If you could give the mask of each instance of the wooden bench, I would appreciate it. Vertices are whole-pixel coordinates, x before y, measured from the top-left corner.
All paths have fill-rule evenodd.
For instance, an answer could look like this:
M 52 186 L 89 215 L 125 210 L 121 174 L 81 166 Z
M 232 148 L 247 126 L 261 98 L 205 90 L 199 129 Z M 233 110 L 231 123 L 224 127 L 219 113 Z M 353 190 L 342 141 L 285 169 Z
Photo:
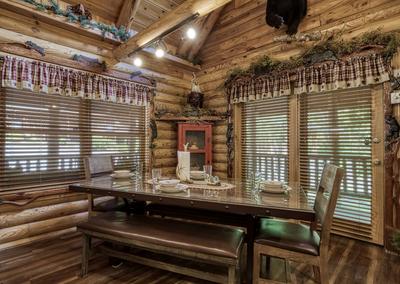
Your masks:
M 120 212 L 112 213 L 94 213 L 87 222 L 78 225 L 78 230 L 83 233 L 82 277 L 88 273 L 88 264 L 91 251 L 91 237 L 98 238 L 109 242 L 134 248 L 157 254 L 164 257 L 149 257 L 143 254 L 117 250 L 103 245 L 95 248 L 110 256 L 194 277 L 219 283 L 238 283 L 239 275 L 239 266 L 244 234 L 242 230 L 214 225 L 138 215 L 130 216 Z M 223 269 L 222 273 L 218 273 L 211 270 L 199 270 L 199 263 L 207 263 Z M 194 266 L 189 264 L 194 261 L 198 263 Z M 186 261 L 177 262 L 177 258 Z M 165 255 L 174 257 L 165 258 Z

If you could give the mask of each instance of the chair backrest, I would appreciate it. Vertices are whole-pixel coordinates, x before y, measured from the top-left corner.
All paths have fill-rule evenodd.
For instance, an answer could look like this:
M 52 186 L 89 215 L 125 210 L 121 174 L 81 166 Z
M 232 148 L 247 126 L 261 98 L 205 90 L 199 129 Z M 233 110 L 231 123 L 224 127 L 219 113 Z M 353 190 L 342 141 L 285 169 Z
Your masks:
M 333 220 L 333 217 L 339 193 L 342 180 L 344 175 L 344 171 L 343 169 L 331 164 L 325 164 L 318 187 L 314 207 L 316 214 L 317 219 L 321 225 L 321 241 L 320 245 L 321 249 L 325 246 L 326 250 L 329 244 L 330 232 Z
M 112 157 L 108 155 L 94 155 L 86 157 L 85 157 L 84 161 L 85 171 L 85 179 L 89 179 L 94 176 L 100 176 L 98 175 L 108 174 L 113 172 L 113 168 Z

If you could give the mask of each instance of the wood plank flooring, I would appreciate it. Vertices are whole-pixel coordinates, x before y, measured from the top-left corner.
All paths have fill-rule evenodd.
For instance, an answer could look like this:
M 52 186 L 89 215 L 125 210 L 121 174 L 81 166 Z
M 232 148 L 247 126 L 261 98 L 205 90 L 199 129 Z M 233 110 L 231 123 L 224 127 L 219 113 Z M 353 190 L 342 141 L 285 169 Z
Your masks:
M 89 276 L 83 279 L 79 279 L 81 240 L 78 233 L 73 233 L 53 240 L 40 242 L 33 245 L 25 246 L 0 252 L 0 284 L 16 283 L 14 284 L 28 283 L 39 284 L 56 283 L 100 284 L 104 283 L 169 284 L 205 284 L 209 282 L 199 280 L 136 264 L 126 263 L 116 269 L 111 267 L 106 257 L 98 254 L 93 256 L 89 266 L 90 270 Z M 330 283 L 345 284 L 367 283 L 392 284 L 400 283 L 400 257 L 386 254 L 381 247 L 341 237 L 333 237 L 329 263 Z M 295 283 L 314 283 L 311 268 L 306 265 L 291 263 Z M 271 278 L 283 280 L 285 273 L 282 261 L 276 260 L 272 262 Z

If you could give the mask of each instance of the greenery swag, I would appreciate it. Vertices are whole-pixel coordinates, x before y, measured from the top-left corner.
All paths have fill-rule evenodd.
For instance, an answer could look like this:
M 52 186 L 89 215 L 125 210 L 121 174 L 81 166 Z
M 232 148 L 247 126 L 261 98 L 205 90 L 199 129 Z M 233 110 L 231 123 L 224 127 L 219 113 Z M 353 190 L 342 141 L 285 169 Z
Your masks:
M 304 52 L 298 57 L 290 59 L 286 61 L 274 61 L 266 55 L 261 57 L 256 61 L 252 63 L 248 69 L 236 68 L 230 71 L 224 85 L 227 86 L 236 79 L 242 77 L 249 77 L 265 75 L 269 73 L 274 73 L 297 68 L 303 66 L 307 66 L 329 60 L 337 60 L 346 56 L 369 49 L 376 48 L 380 48 L 380 53 L 384 56 L 385 60 L 390 60 L 396 52 L 398 47 L 400 46 L 400 37 L 395 33 L 383 33 L 378 30 L 377 31 L 369 32 L 364 34 L 360 37 L 355 38 L 349 41 L 345 41 L 341 39 L 337 39 L 333 36 L 328 37 Z
M 39 11 L 48 11 L 54 14 L 59 16 L 63 16 L 67 18 L 69 22 L 75 23 L 79 23 L 82 27 L 100 30 L 104 38 L 104 36 L 108 33 L 112 35 L 116 39 L 122 41 L 127 41 L 130 37 L 130 33 L 125 26 L 121 26 L 118 28 L 114 25 L 110 25 L 98 22 L 91 20 L 90 16 L 86 15 L 80 15 L 72 11 L 71 7 L 68 7 L 66 10 L 61 8 L 57 0 L 50 0 L 49 4 L 45 4 L 39 1 L 35 0 L 21 0 L 32 5 Z
M 393 234 L 393 244 L 396 249 L 400 252 L 400 231 L 395 231 Z

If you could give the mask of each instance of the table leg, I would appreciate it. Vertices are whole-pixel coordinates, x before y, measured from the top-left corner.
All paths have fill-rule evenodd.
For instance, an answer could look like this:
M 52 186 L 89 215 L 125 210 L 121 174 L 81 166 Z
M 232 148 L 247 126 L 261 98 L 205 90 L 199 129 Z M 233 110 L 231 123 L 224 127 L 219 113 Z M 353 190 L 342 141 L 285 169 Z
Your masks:
M 247 233 L 246 237 L 247 251 L 247 257 L 246 278 L 246 283 L 248 284 L 252 284 L 252 280 L 253 274 L 252 276 L 253 268 L 253 262 L 254 246 L 254 242 L 256 226 L 255 217 L 252 215 L 247 215 L 247 222 L 246 227 Z

